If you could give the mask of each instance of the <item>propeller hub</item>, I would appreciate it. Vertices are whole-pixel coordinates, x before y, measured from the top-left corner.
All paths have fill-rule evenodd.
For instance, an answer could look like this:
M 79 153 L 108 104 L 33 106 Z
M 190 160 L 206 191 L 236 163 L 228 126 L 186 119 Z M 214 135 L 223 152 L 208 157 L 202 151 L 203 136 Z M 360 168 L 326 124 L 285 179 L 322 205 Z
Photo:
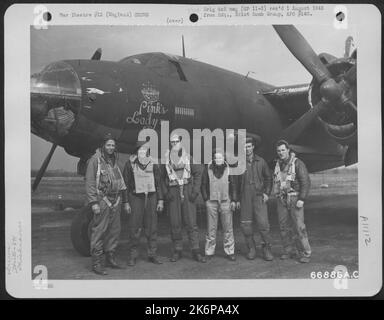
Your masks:
M 336 125 L 345 125 L 354 122 L 354 115 L 357 113 L 352 110 L 348 104 L 351 100 L 356 105 L 356 83 L 348 80 L 346 75 L 354 66 L 355 62 L 349 59 L 340 58 L 326 64 L 333 77 L 320 84 L 316 79 L 313 79 L 309 91 L 309 104 L 313 107 L 320 101 L 324 101 L 324 108 L 319 114 L 319 118 L 326 123 Z
M 320 93 L 322 97 L 326 100 L 330 102 L 333 102 L 338 101 L 343 94 L 343 89 L 334 79 L 330 78 L 321 84 L 320 89 Z

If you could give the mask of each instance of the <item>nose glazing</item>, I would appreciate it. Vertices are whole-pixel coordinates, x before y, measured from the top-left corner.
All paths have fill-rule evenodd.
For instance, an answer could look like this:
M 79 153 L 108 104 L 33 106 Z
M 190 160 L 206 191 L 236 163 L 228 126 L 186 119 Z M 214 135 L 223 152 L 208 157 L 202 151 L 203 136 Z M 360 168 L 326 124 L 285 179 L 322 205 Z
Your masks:
M 64 62 L 57 62 L 49 65 L 39 73 L 31 76 L 31 122 L 32 132 L 38 135 L 48 136 L 52 139 L 65 136 L 69 131 L 75 121 L 75 117 L 80 108 L 81 96 L 81 87 L 79 79 L 76 73 L 70 65 Z

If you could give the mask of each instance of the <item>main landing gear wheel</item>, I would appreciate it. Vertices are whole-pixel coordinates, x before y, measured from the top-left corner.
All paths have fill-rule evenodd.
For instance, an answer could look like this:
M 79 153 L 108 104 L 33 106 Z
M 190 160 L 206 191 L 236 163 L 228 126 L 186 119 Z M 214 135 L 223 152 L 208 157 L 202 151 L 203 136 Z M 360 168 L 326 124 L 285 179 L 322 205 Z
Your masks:
M 71 239 L 73 247 L 78 251 L 81 255 L 89 257 L 90 255 L 90 233 L 92 217 L 93 214 L 91 208 L 87 206 L 81 209 L 81 210 L 73 220 L 71 226 Z

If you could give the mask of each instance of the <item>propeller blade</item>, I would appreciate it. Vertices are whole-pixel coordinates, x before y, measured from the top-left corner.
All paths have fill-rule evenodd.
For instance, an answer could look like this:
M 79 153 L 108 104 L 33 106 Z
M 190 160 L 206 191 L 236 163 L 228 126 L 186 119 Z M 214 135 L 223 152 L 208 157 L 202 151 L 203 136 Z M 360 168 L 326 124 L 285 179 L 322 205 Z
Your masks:
M 349 145 L 347 150 L 344 156 L 344 164 L 345 166 L 349 166 L 353 164 L 358 162 L 358 151 L 357 144 L 353 144 L 355 145 Z
M 345 49 L 344 58 L 348 58 L 350 57 L 354 47 L 354 43 L 353 38 L 354 37 L 350 36 L 346 39 L 345 45 Z
M 296 28 L 292 25 L 273 25 L 274 28 L 280 37 L 287 47 L 296 58 L 311 74 L 316 80 L 320 83 L 331 78 L 331 75 L 329 71 L 325 66 L 309 44 Z
M 43 163 L 36 176 L 32 187 L 32 191 L 34 192 L 37 188 L 46 170 L 54 152 L 57 146 L 57 144 L 53 144 L 48 154 Z
M 348 113 L 352 122 L 357 126 L 357 107 L 353 101 L 349 99 L 343 103 L 350 108 L 350 112 L 348 112 Z
M 357 107 L 353 101 L 352 100 L 348 100 L 344 103 L 351 109 L 351 111 L 357 114 Z
M 345 75 L 345 77 L 346 81 L 350 84 L 355 84 L 356 82 L 356 64 L 349 69 Z
M 305 113 L 297 120 L 288 127 L 285 129 L 283 131 L 280 138 L 285 140 L 289 142 L 290 143 L 294 143 L 295 141 L 302 133 L 313 121 L 318 115 L 321 110 L 325 107 L 325 104 L 321 99 L 320 102 L 315 105 L 315 106 Z
M 184 59 L 185 57 L 185 48 L 184 41 L 184 37 L 182 34 L 182 52 Z
M 91 60 L 100 60 L 101 58 L 102 53 L 102 49 L 100 48 L 98 48 L 94 53 L 92 57 L 91 56 Z

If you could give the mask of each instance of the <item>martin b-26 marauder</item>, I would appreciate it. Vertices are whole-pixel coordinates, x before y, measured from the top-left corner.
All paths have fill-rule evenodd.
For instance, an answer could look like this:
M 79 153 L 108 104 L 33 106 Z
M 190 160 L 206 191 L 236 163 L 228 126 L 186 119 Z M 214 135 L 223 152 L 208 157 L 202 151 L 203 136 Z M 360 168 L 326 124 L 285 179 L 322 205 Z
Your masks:
M 108 132 L 117 137 L 117 146 L 120 153 L 132 153 L 139 131 L 144 128 L 159 130 L 162 121 L 168 121 L 170 129 L 183 128 L 190 132 L 194 129 L 246 129 L 248 133 L 260 136 L 263 141 L 258 154 L 270 161 L 274 156 L 274 143 L 282 137 L 291 143 L 295 151 L 305 162 L 311 173 L 357 162 L 357 135 L 356 50 L 351 53 L 347 44 L 345 57 L 340 58 L 324 53 L 317 55 L 297 29 L 291 25 L 275 25 L 275 30 L 290 51 L 313 77 L 311 84 L 277 87 L 201 62 L 186 58 L 183 44 L 183 57 L 161 53 L 145 53 L 127 57 L 117 62 L 101 60 L 101 49 L 96 50 L 90 60 L 68 60 L 51 63 L 31 78 L 31 130 L 33 134 L 53 143 L 52 147 L 37 175 L 32 188 L 36 189 L 57 146 L 62 146 L 68 154 L 79 158 L 77 173 L 84 174 L 87 161 L 95 152 L 103 136 Z M 85 255 L 89 249 L 83 223 L 79 219 L 72 227 L 72 237 L 76 249 Z

